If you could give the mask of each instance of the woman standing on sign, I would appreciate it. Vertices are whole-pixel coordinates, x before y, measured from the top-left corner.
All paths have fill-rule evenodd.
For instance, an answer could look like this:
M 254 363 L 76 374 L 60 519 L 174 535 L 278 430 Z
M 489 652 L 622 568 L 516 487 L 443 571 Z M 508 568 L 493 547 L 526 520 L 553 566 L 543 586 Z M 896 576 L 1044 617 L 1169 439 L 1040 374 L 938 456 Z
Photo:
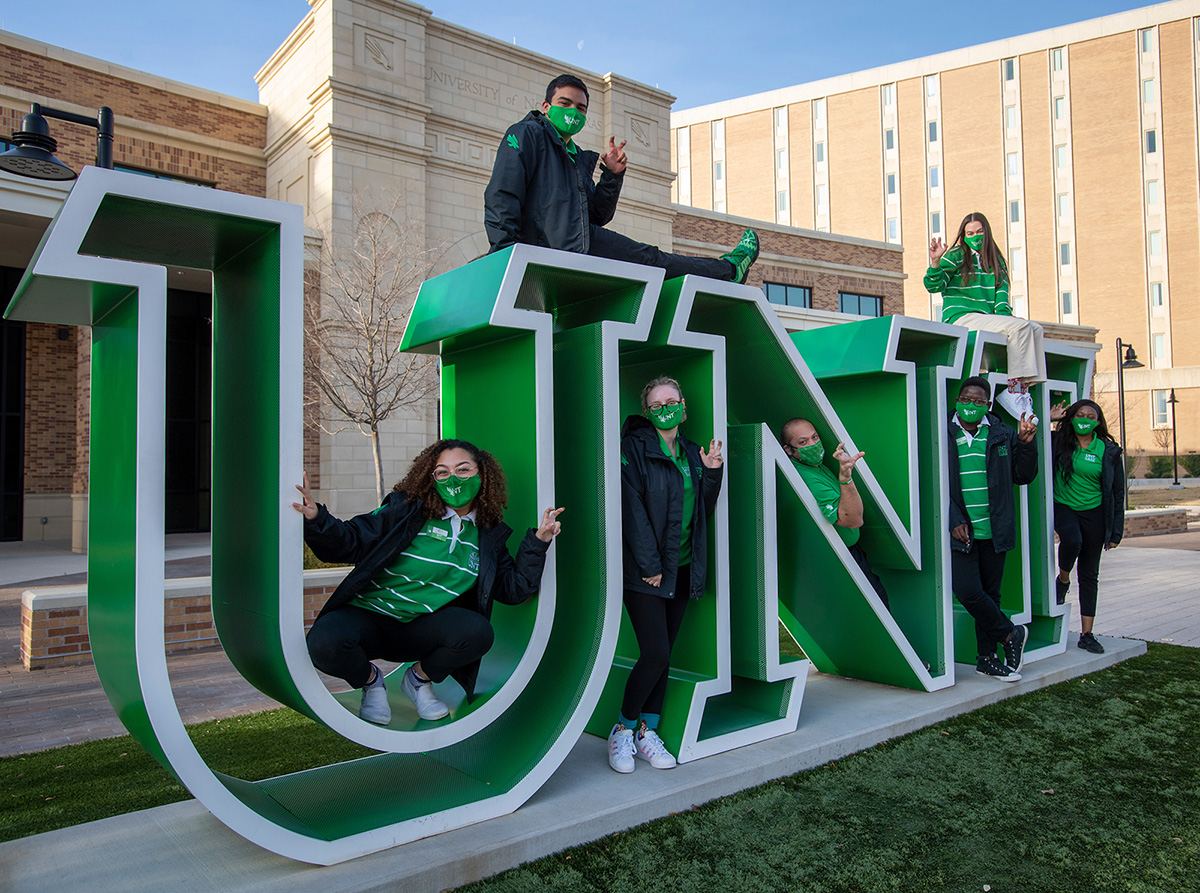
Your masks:
M 322 608 L 306 639 L 315 668 L 362 689 L 361 719 L 386 726 L 392 718 L 383 674 L 371 661 L 411 662 L 399 685 L 424 720 L 443 720 L 450 708 L 437 697 L 433 687 L 451 674 L 472 701 L 481 658 L 492 646 L 494 633 L 489 620 L 493 603 L 518 604 L 538 592 L 548 545 L 561 528 L 556 518 L 564 509 L 545 509 L 540 526 L 524 534 L 515 562 L 505 545 L 512 531 L 502 520 L 507 497 L 505 476 L 494 456 L 466 441 L 443 439 L 421 451 L 411 469 L 375 511 L 342 522 L 313 500 L 306 483 L 297 486 L 303 501 L 292 506 L 304 516 L 305 541 L 320 560 L 356 563 Z
M 723 473 L 720 441 L 712 440 L 707 452 L 678 431 L 687 416 L 680 383 L 664 375 L 649 382 L 641 393 L 642 416 L 629 416 L 623 425 L 621 451 L 623 530 L 624 603 L 638 642 L 639 656 L 626 682 L 620 715 L 609 736 L 609 764 L 617 773 L 634 772 L 635 755 L 659 769 L 673 768 L 677 762 L 656 733 L 667 684 L 671 652 L 689 600 L 702 596 L 706 586 L 708 518 L 718 498 Z
M 1009 295 L 1010 278 L 1006 261 L 994 240 L 989 222 L 982 213 L 972 212 L 963 218 L 954 241 L 948 248 L 939 236 L 932 238 L 929 249 L 929 266 L 923 282 L 928 292 L 942 294 L 942 321 L 975 330 L 997 332 L 1006 335 L 1009 386 L 996 397 L 1014 419 L 1020 420 L 1023 414 L 1036 426 L 1037 420 L 1028 386 L 1046 381 L 1042 328 L 1038 323 L 1013 316 Z
M 1078 647 L 1100 655 L 1105 649 L 1092 634 L 1097 602 L 1099 564 L 1103 552 L 1118 545 L 1123 535 L 1125 492 L 1125 475 L 1120 448 L 1109 435 L 1103 412 L 1094 401 L 1083 399 L 1070 406 L 1058 424 L 1052 440 L 1054 479 L 1054 528 L 1060 539 L 1056 591 L 1058 604 L 1063 604 L 1070 587 L 1070 572 L 1077 564 L 1081 627 Z

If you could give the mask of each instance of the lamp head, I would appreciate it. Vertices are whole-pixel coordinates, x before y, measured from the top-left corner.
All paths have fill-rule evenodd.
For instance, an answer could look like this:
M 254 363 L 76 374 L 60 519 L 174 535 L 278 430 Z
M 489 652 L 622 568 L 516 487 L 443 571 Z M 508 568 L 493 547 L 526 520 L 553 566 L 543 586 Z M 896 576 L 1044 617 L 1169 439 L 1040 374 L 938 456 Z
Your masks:
M 1121 367 L 1127 369 L 1132 368 L 1141 368 L 1145 365 L 1137 359 L 1133 346 L 1126 345 L 1124 359 Z
M 45 118 L 39 112 L 35 111 L 23 116 L 21 130 L 14 132 L 12 139 L 15 148 L 0 154 L 0 170 L 35 179 L 50 180 L 70 180 L 76 177 L 75 172 L 52 155 L 57 147 L 56 141 L 50 136 Z

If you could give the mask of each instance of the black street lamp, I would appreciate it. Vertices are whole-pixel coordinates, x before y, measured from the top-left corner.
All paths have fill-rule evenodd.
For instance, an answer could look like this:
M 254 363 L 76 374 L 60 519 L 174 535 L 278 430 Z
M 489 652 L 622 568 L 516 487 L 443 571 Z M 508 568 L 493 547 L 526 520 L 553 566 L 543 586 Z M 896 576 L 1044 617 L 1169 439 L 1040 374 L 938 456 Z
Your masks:
M 53 156 L 58 144 L 49 134 L 46 118 L 53 118 L 93 128 L 97 131 L 96 167 L 113 169 L 112 155 L 114 134 L 114 116 L 111 108 L 100 106 L 96 119 L 50 108 L 32 102 L 30 113 L 23 117 L 20 130 L 13 133 L 14 148 L 0 154 L 0 170 L 35 179 L 52 180 L 71 180 L 77 176 L 73 170 Z
M 1123 374 L 1125 368 L 1140 368 L 1145 365 L 1138 361 L 1133 347 L 1118 338 L 1116 342 L 1118 361 L 1117 369 L 1119 398 L 1119 419 L 1122 456 L 1128 470 L 1128 458 L 1126 454 L 1126 439 L 1125 406 Z M 1128 511 L 1128 485 L 1125 489 L 1125 507 Z M 1124 356 L 1122 360 L 1122 350 L 1124 350 Z
M 1171 407 L 1172 446 L 1173 450 L 1173 468 L 1174 476 L 1173 487 L 1181 487 L 1178 476 L 1178 460 L 1176 430 L 1176 417 L 1175 417 L 1177 401 L 1173 387 L 1167 402 Z

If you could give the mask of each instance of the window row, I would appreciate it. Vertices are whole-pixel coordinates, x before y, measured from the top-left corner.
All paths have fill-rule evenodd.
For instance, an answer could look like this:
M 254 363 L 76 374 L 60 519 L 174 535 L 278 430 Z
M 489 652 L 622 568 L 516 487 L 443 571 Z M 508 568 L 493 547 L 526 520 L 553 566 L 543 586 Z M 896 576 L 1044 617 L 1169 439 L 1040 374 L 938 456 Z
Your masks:
M 812 287 L 780 283 L 764 282 L 763 289 L 768 302 L 777 305 L 812 309 Z M 882 315 L 882 297 L 848 292 L 839 292 L 839 312 L 863 316 L 878 317 Z

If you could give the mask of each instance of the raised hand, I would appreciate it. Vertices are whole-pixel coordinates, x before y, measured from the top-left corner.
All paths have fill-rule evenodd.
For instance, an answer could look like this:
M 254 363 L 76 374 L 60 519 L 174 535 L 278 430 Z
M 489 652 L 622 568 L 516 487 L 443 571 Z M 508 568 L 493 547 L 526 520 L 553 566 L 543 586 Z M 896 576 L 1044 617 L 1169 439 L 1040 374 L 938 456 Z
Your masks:
M 938 267 L 941 258 L 947 250 L 947 246 L 938 235 L 931 239 L 929 250 L 929 265 L 932 267 Z
M 302 484 L 296 486 L 302 497 L 302 503 L 293 502 L 292 507 L 297 511 L 303 514 L 306 519 L 313 520 L 317 515 L 318 511 L 317 504 L 312 497 L 307 484 L 307 473 L 305 470 L 302 474 Z
M 701 460 L 706 467 L 713 468 L 717 468 L 723 466 L 723 458 L 721 454 L 722 442 L 712 439 L 707 453 L 702 447 L 700 453 Z
M 628 141 L 623 140 L 619 147 L 615 143 L 615 138 L 610 136 L 609 147 L 608 151 L 601 155 L 601 160 L 607 168 L 615 174 L 623 173 L 626 168 L 627 162 L 627 158 L 623 150 Z
M 1018 434 L 1019 441 L 1023 443 L 1027 443 L 1033 440 L 1037 430 L 1037 423 L 1031 420 L 1037 417 L 1028 415 L 1022 412 L 1021 416 Z
M 545 509 L 539 526 L 535 534 L 541 541 L 548 543 L 561 532 L 561 524 L 556 518 L 564 511 L 563 507 L 555 509 L 549 508 Z
M 833 455 L 835 459 L 839 462 L 839 469 L 838 478 L 841 483 L 848 483 L 851 479 L 855 464 L 866 454 L 861 451 L 852 456 L 845 451 L 844 447 L 844 443 L 839 443 Z

